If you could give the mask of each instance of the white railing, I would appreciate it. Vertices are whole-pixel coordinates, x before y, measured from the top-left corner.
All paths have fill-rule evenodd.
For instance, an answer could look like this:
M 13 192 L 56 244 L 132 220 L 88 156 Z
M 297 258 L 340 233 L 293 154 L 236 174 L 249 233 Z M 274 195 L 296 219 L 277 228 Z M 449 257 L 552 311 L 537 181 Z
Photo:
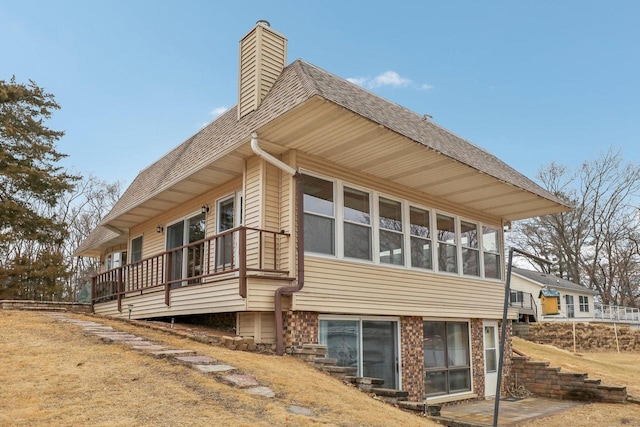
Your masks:
M 640 323 L 640 309 L 636 308 L 610 305 L 605 305 L 598 303 L 594 303 L 594 319 L 598 320 L 616 322 L 636 322 Z

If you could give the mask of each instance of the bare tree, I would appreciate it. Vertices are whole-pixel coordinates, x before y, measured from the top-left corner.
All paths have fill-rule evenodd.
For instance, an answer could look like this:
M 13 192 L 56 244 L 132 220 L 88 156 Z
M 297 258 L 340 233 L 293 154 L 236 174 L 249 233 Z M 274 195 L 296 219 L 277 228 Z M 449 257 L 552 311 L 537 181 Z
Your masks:
M 575 173 L 565 167 L 554 163 L 540 170 L 538 177 L 544 187 L 574 207 L 572 211 L 517 222 L 509 239 L 513 244 L 539 256 L 557 261 L 554 272 L 562 277 L 577 283 L 581 283 L 598 292 L 602 303 L 636 306 L 640 305 L 639 260 L 640 225 L 637 206 L 640 189 L 640 167 L 624 163 L 620 152 L 611 149 L 592 162 L 584 162 Z

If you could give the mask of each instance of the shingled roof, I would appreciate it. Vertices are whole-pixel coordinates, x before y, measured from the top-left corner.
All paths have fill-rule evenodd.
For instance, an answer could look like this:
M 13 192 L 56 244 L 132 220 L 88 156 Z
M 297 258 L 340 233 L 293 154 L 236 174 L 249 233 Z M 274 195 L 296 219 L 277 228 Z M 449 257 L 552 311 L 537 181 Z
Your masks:
M 551 288 L 556 288 L 594 295 L 596 294 L 596 292 L 584 286 L 556 276 L 552 274 L 514 267 L 512 267 L 512 272 L 522 276 L 530 280 L 538 283 L 539 285 Z
M 326 99 L 448 157 L 502 181 L 566 207 L 564 202 L 539 186 L 485 150 L 452 133 L 406 108 L 382 98 L 346 80 L 301 60 L 296 60 L 285 68 L 268 95 L 257 110 L 238 120 L 235 107 L 230 108 L 227 112 L 144 170 L 138 175 L 104 220 L 103 225 L 187 176 L 247 142 L 251 132 L 316 96 Z

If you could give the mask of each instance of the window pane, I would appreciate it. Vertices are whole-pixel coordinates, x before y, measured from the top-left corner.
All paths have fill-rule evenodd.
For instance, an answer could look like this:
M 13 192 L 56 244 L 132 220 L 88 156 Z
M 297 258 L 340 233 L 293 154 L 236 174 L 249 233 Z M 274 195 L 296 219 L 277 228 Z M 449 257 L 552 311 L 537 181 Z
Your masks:
M 447 365 L 445 354 L 445 339 L 446 335 L 445 326 L 445 322 L 423 322 L 423 329 L 424 365 L 426 369 L 431 368 L 446 367 Z
M 442 243 L 438 243 L 438 263 L 439 271 L 457 273 L 457 249 L 455 245 L 448 244 Z
M 193 243 L 193 242 L 201 240 L 205 238 L 205 215 L 206 214 L 202 213 L 198 215 L 188 219 L 188 226 L 189 230 L 188 243 Z
M 438 240 L 446 243 L 455 244 L 455 223 L 454 218 L 439 214 L 437 216 L 437 220 Z
M 447 322 L 447 335 L 448 363 L 449 367 L 454 367 L 469 366 L 469 349 L 468 324 L 460 322 Z
M 498 230 L 494 228 L 484 226 L 482 227 L 483 237 L 483 247 L 484 251 L 498 253 L 499 251 L 499 240 Z
M 217 215 L 218 219 L 218 233 L 220 233 L 233 228 L 234 226 L 234 198 L 230 198 L 219 202 L 218 203 Z
M 452 393 L 461 391 L 470 390 L 470 371 L 467 369 L 463 370 L 455 370 L 449 371 L 449 392 Z
M 344 190 L 344 220 L 364 224 L 370 224 L 370 202 L 369 193 L 345 187 Z
M 382 378 L 385 382 L 378 387 L 388 388 L 396 388 L 396 332 L 397 322 L 391 321 L 362 321 L 362 374 L 366 377 Z
M 329 358 L 335 358 L 338 360 L 336 364 L 338 366 L 359 367 L 359 322 L 355 321 L 329 320 L 320 320 L 319 325 L 320 344 L 327 345 L 328 355 Z
M 447 392 L 447 371 L 439 371 L 437 372 L 427 372 L 425 375 L 425 379 L 424 383 L 425 389 L 425 393 L 428 397 L 429 395 L 446 394 Z
M 333 217 L 334 215 L 334 202 L 333 183 L 322 179 L 306 175 L 303 178 L 303 202 L 305 211 Z
M 305 224 L 304 225 L 305 252 L 313 252 L 333 255 L 335 254 L 334 249 L 334 219 L 309 214 L 305 214 L 304 217 Z
M 460 225 L 461 227 L 461 245 L 465 247 L 478 248 L 478 233 L 476 224 L 464 221 L 461 221 Z
M 400 233 L 380 230 L 380 262 L 382 263 L 398 265 L 404 265 L 403 246 L 403 235 Z
M 346 257 L 371 260 L 372 256 L 371 245 L 371 228 L 367 226 L 363 226 L 349 223 L 344 223 L 344 256 Z
M 484 259 L 485 277 L 488 278 L 501 279 L 500 260 L 500 256 L 495 254 L 488 253 L 484 252 Z
M 486 364 L 486 368 L 487 372 L 497 372 L 497 368 L 496 351 L 495 349 L 486 349 L 485 352 Z
M 428 269 L 432 269 L 432 261 L 431 244 L 430 240 L 428 240 L 416 237 L 411 237 L 411 266 L 414 267 Z
M 472 249 L 462 248 L 463 272 L 466 275 L 480 276 L 479 255 L 479 251 Z
M 380 220 L 380 228 L 401 232 L 403 231 L 402 222 L 402 210 L 400 202 L 389 200 L 381 197 L 379 200 Z
M 430 238 L 429 211 L 414 207 L 410 207 L 410 235 L 426 238 Z
M 131 262 L 135 262 L 141 260 L 142 258 L 142 246 L 143 236 L 139 236 L 131 241 Z

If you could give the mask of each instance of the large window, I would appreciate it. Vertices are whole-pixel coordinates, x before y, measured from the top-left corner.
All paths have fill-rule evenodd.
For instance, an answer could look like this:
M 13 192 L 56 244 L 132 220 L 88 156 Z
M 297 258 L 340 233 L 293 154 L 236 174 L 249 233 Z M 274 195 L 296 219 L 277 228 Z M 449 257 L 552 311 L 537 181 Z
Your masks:
M 411 206 L 410 209 L 410 234 L 411 256 L 411 266 L 426 269 L 432 269 L 432 250 L 430 224 L 430 211 Z
M 586 296 L 579 296 L 579 308 L 580 312 L 589 312 L 589 306 L 588 297 Z
M 234 234 L 224 232 L 234 228 L 235 224 L 235 197 L 233 196 L 218 201 L 216 212 L 217 217 L 216 226 L 216 233 L 221 236 L 216 237 L 217 266 L 233 265 Z
M 482 242 L 484 262 L 484 277 L 489 278 L 500 279 L 501 277 L 500 247 L 499 240 L 499 234 L 497 229 L 485 226 L 483 226 L 482 231 L 483 235 Z
M 392 265 L 482 278 L 502 279 L 501 233 L 499 228 L 490 227 L 478 222 L 469 221 L 448 213 L 417 206 L 406 200 L 395 199 L 365 188 L 357 188 L 339 180 L 332 180 L 306 175 L 303 179 L 303 195 L 305 252 L 310 253 L 383 265 Z
M 370 203 L 370 193 L 346 187 L 345 186 L 343 195 L 344 199 L 344 257 L 368 260 L 372 260 L 371 239 L 372 239 Z
M 311 176 L 305 175 L 303 179 L 304 207 L 304 229 L 305 251 L 333 255 L 335 254 L 335 220 L 334 187 L 332 182 Z
M 457 253 L 455 219 L 452 217 L 441 214 L 437 214 L 437 218 L 438 258 L 438 265 L 439 271 L 453 273 L 458 273 Z
M 404 265 L 404 259 L 403 242 L 404 238 L 403 233 L 402 206 L 401 202 L 395 201 L 380 197 L 379 202 L 379 229 L 380 249 L 379 253 L 380 259 L 380 263 L 399 265 Z
M 479 249 L 478 230 L 478 226 L 473 223 L 465 221 L 460 221 L 461 235 L 462 258 L 463 268 L 463 274 L 475 276 L 480 276 Z
M 424 383 L 426 396 L 431 396 L 461 392 L 471 390 L 470 358 L 469 343 L 469 323 L 462 322 L 425 321 L 423 325 L 424 345 L 424 364 L 425 374 Z
M 172 287 L 185 286 L 187 282 L 178 281 L 181 279 L 198 276 L 202 274 L 203 254 L 203 245 L 198 245 L 185 248 L 181 247 L 198 241 L 205 238 L 205 214 L 201 213 L 169 225 L 166 232 L 166 250 L 171 252 L 168 253 L 169 273 L 168 278 L 172 283 Z M 187 283 L 193 283 L 197 282 L 192 280 Z

